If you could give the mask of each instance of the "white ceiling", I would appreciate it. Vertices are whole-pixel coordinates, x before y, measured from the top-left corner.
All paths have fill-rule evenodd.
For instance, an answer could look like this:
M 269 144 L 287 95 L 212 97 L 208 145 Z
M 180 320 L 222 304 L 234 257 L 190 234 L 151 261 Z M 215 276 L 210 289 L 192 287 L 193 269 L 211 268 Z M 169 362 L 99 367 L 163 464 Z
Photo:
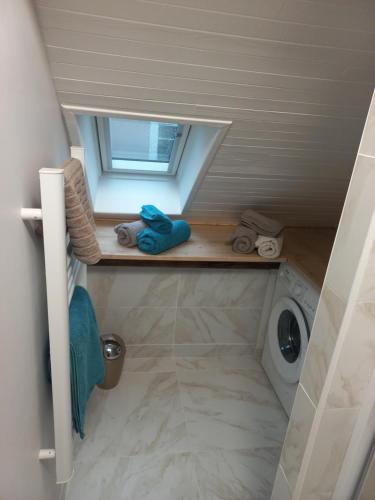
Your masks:
M 189 210 L 189 215 L 222 217 L 237 216 L 246 206 L 252 206 L 291 225 L 329 225 L 337 223 L 375 81 L 375 2 L 370 0 L 57 0 L 37 1 L 37 10 L 58 97 L 61 103 L 99 106 L 109 108 L 186 115 L 233 120 L 233 124 Z

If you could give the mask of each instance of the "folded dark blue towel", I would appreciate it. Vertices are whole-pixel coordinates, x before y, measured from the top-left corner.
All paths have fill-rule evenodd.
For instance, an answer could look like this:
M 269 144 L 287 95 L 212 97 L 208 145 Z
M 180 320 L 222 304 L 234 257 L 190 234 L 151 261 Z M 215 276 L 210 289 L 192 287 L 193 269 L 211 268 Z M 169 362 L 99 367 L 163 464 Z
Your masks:
M 70 361 L 73 427 L 83 440 L 84 434 L 84 428 L 86 404 L 95 385 L 102 382 L 104 378 L 105 369 L 100 340 L 95 314 L 88 292 L 82 287 L 76 286 L 74 291 L 69 310 L 70 342 Z
M 137 241 L 139 249 L 144 252 L 155 255 L 180 244 L 188 240 L 191 233 L 191 229 L 188 223 L 182 220 L 178 220 L 172 222 L 172 228 L 170 234 L 161 234 L 149 228 L 144 229 L 143 231 L 137 234 Z
M 143 205 L 140 214 L 141 219 L 152 229 L 157 232 L 162 234 L 166 234 L 171 232 L 172 228 L 172 220 L 162 212 L 156 207 L 152 205 Z

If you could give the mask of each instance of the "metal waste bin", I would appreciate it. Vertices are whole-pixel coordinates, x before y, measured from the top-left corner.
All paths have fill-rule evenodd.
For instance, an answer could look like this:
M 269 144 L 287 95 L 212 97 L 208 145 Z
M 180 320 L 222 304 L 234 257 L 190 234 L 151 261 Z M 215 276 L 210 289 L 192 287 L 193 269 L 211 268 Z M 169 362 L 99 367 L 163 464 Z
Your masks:
M 112 334 L 114 335 L 103 335 L 101 339 L 105 368 L 105 375 L 103 383 L 97 386 L 103 389 L 112 389 L 118 384 L 122 371 L 126 349 L 124 342 L 119 336 Z

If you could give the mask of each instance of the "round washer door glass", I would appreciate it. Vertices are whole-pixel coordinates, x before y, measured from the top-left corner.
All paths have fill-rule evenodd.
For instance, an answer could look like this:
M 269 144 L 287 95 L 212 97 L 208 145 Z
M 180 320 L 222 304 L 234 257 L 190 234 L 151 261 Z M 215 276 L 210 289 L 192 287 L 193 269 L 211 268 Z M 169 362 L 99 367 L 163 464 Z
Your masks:
M 296 383 L 299 379 L 309 339 L 309 331 L 307 322 L 303 313 L 299 305 L 291 297 L 283 296 L 273 306 L 269 320 L 267 337 L 269 350 L 273 363 L 282 380 L 289 383 Z
M 293 363 L 299 358 L 301 347 L 301 336 L 298 322 L 293 312 L 287 309 L 281 313 L 278 321 L 277 332 L 280 351 L 284 358 L 289 363 Z

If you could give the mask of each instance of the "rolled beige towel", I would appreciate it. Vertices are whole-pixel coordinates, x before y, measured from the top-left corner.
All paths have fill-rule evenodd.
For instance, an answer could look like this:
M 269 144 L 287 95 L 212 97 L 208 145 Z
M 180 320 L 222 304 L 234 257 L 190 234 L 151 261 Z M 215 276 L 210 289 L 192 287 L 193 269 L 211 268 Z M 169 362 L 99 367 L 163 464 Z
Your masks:
M 230 240 L 232 244 L 232 251 L 239 253 L 245 253 L 245 254 L 253 252 L 255 248 L 255 243 L 257 238 L 257 234 L 251 229 L 242 225 L 238 225 L 232 235 Z
M 115 226 L 114 230 L 117 234 L 118 238 L 118 242 L 122 245 L 128 247 L 133 247 L 137 245 L 136 235 L 148 226 L 141 220 L 137 221 L 128 223 L 122 223 Z
M 283 242 L 283 235 L 277 237 L 259 236 L 256 240 L 255 245 L 258 251 L 258 254 L 262 257 L 272 259 L 278 258 L 282 250 Z
M 278 221 L 267 217 L 251 209 L 247 209 L 242 213 L 241 218 L 241 223 L 242 225 L 250 228 L 260 235 L 275 237 L 281 232 L 284 226 Z

